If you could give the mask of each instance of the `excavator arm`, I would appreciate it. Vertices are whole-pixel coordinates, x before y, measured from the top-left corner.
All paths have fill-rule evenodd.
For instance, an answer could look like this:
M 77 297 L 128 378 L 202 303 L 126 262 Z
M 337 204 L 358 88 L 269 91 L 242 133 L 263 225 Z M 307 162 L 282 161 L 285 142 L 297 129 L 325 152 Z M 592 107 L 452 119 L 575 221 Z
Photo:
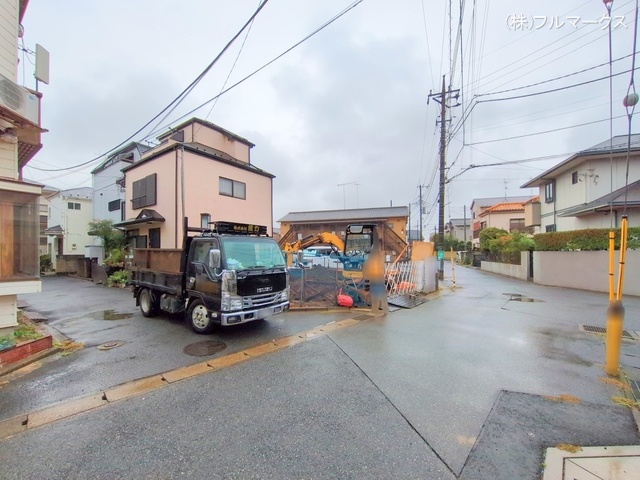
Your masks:
M 282 246 L 282 250 L 286 253 L 291 252 L 296 252 L 301 251 L 311 246 L 318 244 L 328 244 L 333 246 L 340 251 L 344 251 L 344 241 L 334 234 L 329 232 L 323 232 L 315 235 L 311 235 L 292 243 L 286 243 Z

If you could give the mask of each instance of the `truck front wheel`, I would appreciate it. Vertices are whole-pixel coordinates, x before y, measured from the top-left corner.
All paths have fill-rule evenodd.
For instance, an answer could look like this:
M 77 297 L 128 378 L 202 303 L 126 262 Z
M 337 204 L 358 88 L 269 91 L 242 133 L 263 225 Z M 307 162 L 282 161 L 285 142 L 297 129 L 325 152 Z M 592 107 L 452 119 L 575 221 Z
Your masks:
M 209 333 L 213 328 L 213 323 L 211 320 L 208 311 L 200 299 L 194 299 L 191 303 L 187 313 L 189 322 L 192 328 L 196 333 L 203 334 Z
M 145 288 L 140 291 L 138 299 L 141 312 L 145 317 L 153 317 L 157 315 L 159 307 L 158 302 L 151 290 Z

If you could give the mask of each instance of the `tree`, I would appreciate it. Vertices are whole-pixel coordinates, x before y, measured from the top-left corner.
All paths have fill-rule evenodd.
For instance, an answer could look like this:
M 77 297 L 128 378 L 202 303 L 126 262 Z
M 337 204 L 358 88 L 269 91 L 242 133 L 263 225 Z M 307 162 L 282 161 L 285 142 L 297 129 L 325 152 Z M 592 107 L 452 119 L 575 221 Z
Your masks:
M 116 249 L 123 249 L 125 238 L 121 231 L 114 228 L 112 220 L 93 220 L 89 222 L 89 229 L 88 234 L 92 236 L 97 236 L 101 238 L 105 252 L 105 256 L 109 256 L 110 252 Z
M 493 241 L 501 237 L 509 235 L 506 230 L 495 227 L 489 227 L 484 229 L 480 233 L 480 249 L 483 251 L 495 251 L 496 247 L 495 243 Z

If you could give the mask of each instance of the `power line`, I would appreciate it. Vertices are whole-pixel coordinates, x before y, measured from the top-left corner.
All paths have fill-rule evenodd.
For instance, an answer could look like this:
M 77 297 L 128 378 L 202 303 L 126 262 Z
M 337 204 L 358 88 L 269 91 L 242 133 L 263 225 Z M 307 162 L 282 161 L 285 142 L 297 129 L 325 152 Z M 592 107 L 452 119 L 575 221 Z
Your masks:
M 364 1 L 365 0 L 357 0 L 338 14 L 326 22 L 304 38 L 263 65 L 228 88 L 188 112 L 172 122 L 173 123 L 181 120 L 187 117 L 203 107 L 214 101 L 221 96 L 235 88 L 287 54 L 337 20 Z M 155 130 L 141 140 L 144 140 L 150 137 L 154 134 L 169 127 L 171 125 L 166 125 L 165 127 Z
M 262 2 L 246 23 L 242 27 L 232 38 L 208 66 L 173 100 L 160 112 L 150 120 L 142 127 L 122 142 L 105 153 L 85 162 L 69 167 L 54 169 L 40 169 L 36 167 L 31 167 L 36 170 L 43 171 L 65 171 L 88 165 L 99 160 L 113 151 L 121 147 L 127 143 L 149 126 L 153 122 L 173 106 L 172 110 L 180 104 L 218 61 L 226 51 L 240 35 L 253 21 L 269 0 L 262 0 Z
M 539 135 L 556 132 L 557 131 L 565 130 L 594 124 L 609 121 L 608 117 L 607 119 L 603 119 L 565 127 L 557 128 L 554 129 L 515 136 L 477 142 L 468 143 L 467 146 L 476 145 L 499 142 Z M 621 116 L 614 117 L 614 119 L 624 118 L 626 115 L 619 115 Z

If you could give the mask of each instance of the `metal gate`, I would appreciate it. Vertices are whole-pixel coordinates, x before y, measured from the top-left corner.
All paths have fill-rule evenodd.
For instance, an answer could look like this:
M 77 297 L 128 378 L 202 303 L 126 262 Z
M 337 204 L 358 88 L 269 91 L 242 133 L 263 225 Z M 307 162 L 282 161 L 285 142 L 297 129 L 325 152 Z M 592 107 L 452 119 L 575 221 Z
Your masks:
M 412 308 L 425 302 L 425 300 L 417 296 L 419 279 L 416 264 L 413 262 L 400 262 L 387 265 L 385 271 L 387 286 L 389 304 L 405 308 Z

